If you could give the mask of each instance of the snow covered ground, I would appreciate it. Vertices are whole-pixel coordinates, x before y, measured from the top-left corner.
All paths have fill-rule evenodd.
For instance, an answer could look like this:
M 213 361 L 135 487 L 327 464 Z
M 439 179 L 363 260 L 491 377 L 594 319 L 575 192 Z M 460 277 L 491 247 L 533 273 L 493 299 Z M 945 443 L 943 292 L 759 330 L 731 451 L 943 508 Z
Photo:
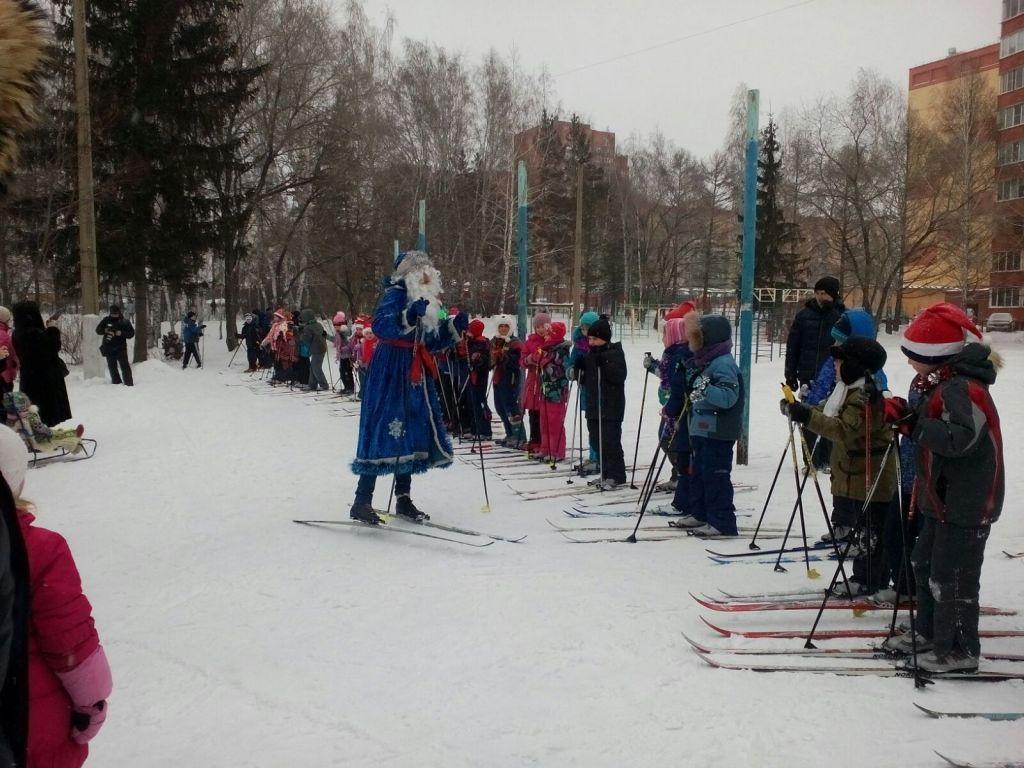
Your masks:
M 39 523 L 60 530 L 72 544 L 116 678 L 107 725 L 94 744 L 92 765 L 125 767 L 490 766 L 927 766 L 940 764 L 932 749 L 980 760 L 1024 755 L 1024 724 L 928 720 L 910 705 L 914 700 L 942 709 L 1024 710 L 1024 685 L 944 682 L 917 693 L 909 680 L 725 671 L 708 668 L 690 651 L 680 632 L 721 645 L 747 643 L 712 636 L 688 592 L 819 587 L 796 567 L 776 575 L 768 565 L 715 565 L 694 538 L 634 545 L 566 542 L 545 520 L 573 526 L 561 500 L 525 502 L 489 473 L 492 513 L 483 515 L 480 470 L 464 463 L 414 480 L 413 498 L 438 521 L 529 539 L 480 549 L 368 530 L 294 526 L 293 517 L 346 518 L 355 483 L 349 471 L 358 418 L 329 416 L 329 407 L 302 395 L 254 394 L 210 338 L 207 369 L 185 371 L 155 360 L 137 367 L 134 390 L 70 376 L 72 410 L 101 446 L 94 460 L 32 470 L 27 493 L 38 505 Z M 1024 342 L 1008 336 L 1000 343 L 1007 365 L 994 390 L 1007 441 L 1007 505 L 989 543 L 982 600 L 1003 607 L 1024 609 L 1024 561 L 1005 559 L 1000 550 L 1024 551 L 1022 447 L 1017 441 L 1024 430 Z M 751 465 L 735 470 L 734 479 L 760 488 L 737 496 L 738 507 L 757 513 L 786 440 L 786 423 L 777 412 L 781 361 L 755 366 Z M 655 339 L 627 341 L 631 398 L 624 441 L 631 459 L 640 407 L 642 352 L 659 352 Z M 806 628 L 812 612 L 710 616 L 731 627 Z M 893 390 L 904 394 L 911 375 L 894 337 L 886 337 Z M 640 458 L 651 455 L 658 402 L 650 387 Z M 768 523 L 784 525 L 794 497 L 790 479 L 768 513 Z M 825 627 L 876 626 L 883 620 L 833 611 Z M 1024 627 L 1024 617 L 983 619 L 983 626 Z M 1002 640 L 983 645 L 1024 653 L 1024 640 Z M 379 484 L 377 504 L 386 503 L 387 484 Z M 818 514 L 810 515 L 812 531 L 824 530 Z M 742 542 L 718 542 L 721 549 L 741 549 Z

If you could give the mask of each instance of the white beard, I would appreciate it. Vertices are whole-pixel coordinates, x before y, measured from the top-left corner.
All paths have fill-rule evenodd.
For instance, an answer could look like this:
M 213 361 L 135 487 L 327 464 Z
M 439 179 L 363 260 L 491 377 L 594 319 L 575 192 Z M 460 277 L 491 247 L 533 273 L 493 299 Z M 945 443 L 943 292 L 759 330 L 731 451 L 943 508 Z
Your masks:
M 420 299 L 424 299 L 428 301 L 426 312 L 420 322 L 426 332 L 435 332 L 439 329 L 441 304 L 439 296 L 442 290 L 441 276 L 438 270 L 429 266 L 409 273 L 404 277 L 407 294 L 407 307 Z M 429 275 L 429 283 L 422 283 L 423 274 Z

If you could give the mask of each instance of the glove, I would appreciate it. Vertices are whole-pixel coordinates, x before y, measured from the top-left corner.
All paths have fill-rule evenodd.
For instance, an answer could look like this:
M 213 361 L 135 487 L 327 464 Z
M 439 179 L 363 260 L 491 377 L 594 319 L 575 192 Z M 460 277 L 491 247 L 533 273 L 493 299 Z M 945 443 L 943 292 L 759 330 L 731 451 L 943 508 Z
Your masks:
M 658 392 L 658 396 L 659 404 L 663 406 L 666 405 L 670 397 L 670 391 L 665 389 L 659 388 Z
M 656 369 L 658 364 L 658 360 L 657 362 L 649 352 L 643 357 L 643 366 L 646 370 L 650 371 Z
M 464 312 L 459 312 L 452 320 L 455 331 L 461 336 L 468 329 L 469 321 L 470 323 L 468 314 Z
M 425 315 L 428 304 L 426 299 L 421 298 L 411 304 L 406 311 L 407 324 L 411 326 L 416 325 L 419 318 Z
M 783 416 L 788 418 L 790 414 L 789 411 L 789 401 L 783 397 L 779 402 L 780 411 Z
M 73 705 L 71 738 L 77 743 L 86 744 L 98 733 L 106 719 L 107 707 L 106 701 L 112 690 L 111 672 L 102 645 L 77 667 L 65 672 L 57 674 Z
M 796 401 L 791 403 L 787 403 L 788 415 L 794 422 L 805 425 L 809 422 L 812 409 L 799 401 Z
M 93 705 L 74 706 L 71 719 L 72 727 L 72 739 L 79 744 L 86 744 L 94 738 L 104 723 L 106 716 L 106 701 L 102 700 Z
M 787 376 L 785 382 L 788 387 L 795 392 L 799 389 L 799 384 L 796 378 L 792 378 Z
M 917 414 L 910 407 L 906 400 L 900 396 L 883 399 L 884 421 L 896 428 L 899 433 L 905 436 L 910 436 L 915 428 L 917 420 Z
M 810 392 L 810 388 L 807 384 L 803 384 L 798 390 L 797 395 L 800 400 L 805 400 Z

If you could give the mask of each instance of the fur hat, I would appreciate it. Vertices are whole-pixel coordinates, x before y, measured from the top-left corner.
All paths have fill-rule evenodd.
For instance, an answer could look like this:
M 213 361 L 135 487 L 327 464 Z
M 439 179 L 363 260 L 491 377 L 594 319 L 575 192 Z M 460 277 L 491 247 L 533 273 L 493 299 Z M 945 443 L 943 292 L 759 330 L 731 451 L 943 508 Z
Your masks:
M 603 319 L 599 319 L 591 325 L 588 330 L 588 337 L 603 339 L 606 342 L 610 342 L 612 337 L 612 333 L 610 325 L 608 321 Z
M 392 276 L 394 280 L 403 279 L 410 273 L 422 268 L 434 266 L 426 252 L 413 250 L 399 253 L 394 262 L 394 271 Z
M 840 377 L 845 384 L 849 385 L 864 377 L 869 373 L 875 373 L 883 367 L 887 359 L 886 351 L 878 342 L 872 339 L 859 337 L 852 338 L 840 345 L 831 348 L 831 354 L 834 359 L 842 361 L 840 368 Z
M 532 323 L 532 327 L 534 331 L 545 325 L 551 324 L 551 318 L 550 314 L 544 312 L 540 312 L 534 315 Z
M 16 140 L 34 124 L 37 114 L 36 108 L 49 40 L 47 18 L 35 2 L 28 0 L 0 0 L 0 199 L 6 191 L 5 181 L 14 169 L 17 159 Z
M 696 311 L 696 307 L 695 302 L 688 300 L 682 302 L 668 313 L 666 313 L 665 320 L 682 319 L 687 315 Z
M 838 279 L 831 276 L 827 276 L 820 278 L 815 284 L 814 291 L 822 291 L 828 294 L 834 302 L 838 302 L 841 287 Z
M 29 457 L 28 451 L 23 440 L 13 429 L 0 425 L 0 471 L 11 490 L 13 496 L 18 497 L 22 492 L 27 472 Z
M 345 324 L 347 319 L 346 314 L 342 311 L 337 311 L 333 318 L 332 325 L 340 325 Z
M 931 306 L 920 313 L 906 330 L 901 348 L 905 355 L 914 360 L 925 363 L 940 364 L 960 353 L 968 341 L 982 341 L 982 334 L 962 309 L 954 304 L 945 302 Z
M 13 317 L 10 309 L 5 306 L 0 306 L 0 323 L 9 324 L 11 323 Z
M 511 316 L 506 314 L 502 314 L 497 316 L 497 326 L 507 325 L 510 329 L 515 324 L 514 320 Z

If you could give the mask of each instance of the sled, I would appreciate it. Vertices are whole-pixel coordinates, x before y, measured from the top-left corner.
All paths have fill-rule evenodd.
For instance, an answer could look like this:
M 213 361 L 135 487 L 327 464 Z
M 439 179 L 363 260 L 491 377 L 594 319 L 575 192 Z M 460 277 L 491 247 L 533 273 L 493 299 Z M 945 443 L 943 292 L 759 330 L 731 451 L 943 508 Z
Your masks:
M 76 449 L 69 449 L 65 446 L 58 446 L 54 449 L 48 450 L 44 447 L 34 443 L 30 450 L 31 458 L 29 464 L 30 468 L 38 467 L 52 462 L 69 463 L 91 459 L 95 455 L 98 445 L 96 439 L 86 438 L 80 438 Z

